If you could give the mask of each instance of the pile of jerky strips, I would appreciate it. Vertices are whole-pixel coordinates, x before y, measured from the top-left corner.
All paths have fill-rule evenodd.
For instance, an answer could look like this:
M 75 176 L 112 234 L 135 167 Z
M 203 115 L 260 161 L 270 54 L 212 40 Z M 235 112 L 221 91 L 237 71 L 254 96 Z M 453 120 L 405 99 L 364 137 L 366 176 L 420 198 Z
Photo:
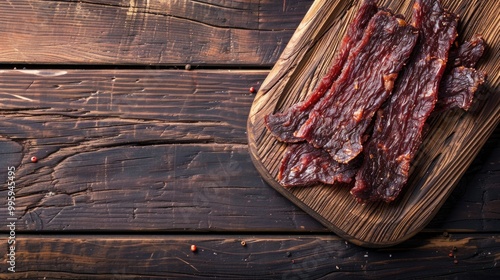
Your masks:
M 278 180 L 283 187 L 306 186 L 319 183 L 332 184 L 339 182 L 349 183 L 355 180 L 351 193 L 358 202 L 377 201 L 391 202 L 396 198 L 408 180 L 410 164 L 421 143 L 423 125 L 431 113 L 457 107 L 467 110 L 470 106 L 475 92 L 485 79 L 485 74 L 473 68 L 484 52 L 485 44 L 482 38 L 477 35 L 461 45 L 456 44 L 458 16 L 443 9 L 439 0 L 414 0 L 412 24 L 407 24 L 402 15 L 396 15 L 387 9 L 377 7 L 375 0 L 365 0 L 347 30 L 329 71 L 305 100 L 293 105 L 282 112 L 267 115 L 265 121 L 267 128 L 278 140 L 288 143 L 279 171 Z

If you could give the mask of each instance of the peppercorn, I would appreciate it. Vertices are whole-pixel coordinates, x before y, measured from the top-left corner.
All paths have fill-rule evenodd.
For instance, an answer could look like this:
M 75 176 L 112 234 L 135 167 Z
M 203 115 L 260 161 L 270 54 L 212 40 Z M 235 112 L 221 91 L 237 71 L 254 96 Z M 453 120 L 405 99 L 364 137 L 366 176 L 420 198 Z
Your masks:
M 36 163 L 38 160 L 36 156 L 32 156 L 31 158 L 31 162 Z
M 192 252 L 196 252 L 197 250 L 197 246 L 195 245 L 191 245 L 190 249 L 191 249 Z
M 249 92 L 251 93 L 255 93 L 256 91 L 256 90 L 253 86 L 249 88 Z

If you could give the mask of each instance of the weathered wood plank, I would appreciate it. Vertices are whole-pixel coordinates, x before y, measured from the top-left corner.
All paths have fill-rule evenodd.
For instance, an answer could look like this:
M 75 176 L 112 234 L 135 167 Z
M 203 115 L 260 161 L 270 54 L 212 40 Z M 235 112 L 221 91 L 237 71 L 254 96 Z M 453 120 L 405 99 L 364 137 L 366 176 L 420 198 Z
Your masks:
M 128 0 L 113 1 L 109 0 L 75 1 L 51 0 L 0 1 L 0 37 L 4 38 L 0 52 L 1 63 L 54 64 L 151 64 L 176 65 L 190 63 L 196 65 L 255 65 L 270 66 L 276 61 L 298 24 L 313 1 L 309 0 L 285 1 L 200 1 Z
M 91 70 L 11 70 L 0 73 L 0 171 L 0 181 L 6 182 L 8 166 L 16 166 L 18 230 L 56 231 L 61 230 L 88 231 L 100 230 L 121 231 L 208 231 L 303 231 L 326 232 L 326 229 L 264 183 L 252 164 L 247 150 L 245 124 L 254 95 L 247 93 L 250 86 L 258 87 L 261 80 L 267 75 L 266 71 Z M 436 231 L 499 231 L 498 190 L 500 129 L 497 129 L 441 213 L 427 230 Z M 7 189 L 1 188 L 0 198 L 7 198 Z M 6 220 L 8 213 L 0 210 L 0 220 Z M 6 209 L 6 199 L 0 199 L 0 209 Z M 40 160 L 34 164 L 29 162 L 33 154 Z
M 251 85 L 257 88 L 269 71 L 208 70 L 184 71 L 162 70 L 0 70 L 0 98 L 2 113 L 5 117 L 0 134 L 8 134 L 10 138 L 32 139 L 61 141 L 67 143 L 78 141 L 83 137 L 89 138 L 118 135 L 115 127 L 123 127 L 129 131 L 120 137 L 125 137 L 131 134 L 140 137 L 134 130 L 142 127 L 149 134 L 156 134 L 166 141 L 186 142 L 190 140 L 223 143 L 246 143 L 246 120 L 254 95 L 248 92 Z M 76 139 L 59 140 L 56 138 L 71 136 Z M 52 120 L 57 122 L 56 126 L 51 125 Z
M 20 230 L 119 230 L 146 231 L 150 230 L 173 231 L 185 230 L 284 231 L 295 231 L 318 226 L 313 220 L 265 185 L 251 165 L 245 145 L 213 144 L 202 145 L 196 144 L 153 145 L 140 146 L 128 145 L 117 147 L 94 147 L 83 142 L 77 147 L 61 148 L 44 157 L 35 165 L 20 167 L 17 174 L 19 187 L 16 197 Z
M 112 278 L 127 279 L 136 279 L 142 277 L 153 279 L 177 278 L 204 279 L 211 277 L 222 279 L 308 279 L 359 278 L 368 279 L 434 278 L 439 277 L 465 279 L 478 277 L 482 279 L 494 279 L 498 274 L 498 260 L 500 256 L 500 236 L 481 234 L 455 234 L 447 237 L 436 235 L 421 235 L 396 247 L 388 249 L 368 249 L 354 246 L 335 236 L 288 235 L 258 236 L 241 235 L 203 236 L 158 235 L 125 236 L 121 235 L 101 236 L 90 235 L 78 236 L 51 236 L 25 235 L 16 237 L 15 264 L 15 273 L 8 271 L 9 263 L 4 263 L 0 268 L 0 274 L 3 279 L 28 279 L 32 278 L 63 279 L 108 279 Z M 194 253 L 190 251 L 191 244 L 196 244 L 198 251 Z M 7 239 L 2 237 L 1 243 L 6 245 Z M 454 256 L 448 256 L 451 250 Z M 246 246 L 240 245 L 243 240 Z
M 316 222 L 265 185 L 254 168 L 247 153 L 245 126 L 249 108 L 254 96 L 247 90 L 251 86 L 257 86 L 267 73 L 262 71 L 106 71 L 4 71 L 1 76 L 1 109 L 0 130 L 2 150 L 7 156 L 0 159 L 0 168 L 5 171 L 8 166 L 16 166 L 16 199 L 19 230 L 85 230 L 89 229 L 112 230 L 261 230 L 269 231 L 314 228 L 325 231 Z M 31 156 L 38 156 L 37 164 L 30 163 Z M 1 196 L 6 198 L 7 190 L 2 188 Z M 6 219 L 7 211 L 1 211 L 0 216 Z M 8 172 L 2 172 L 1 176 L 4 182 Z M 1 205 L 6 205 L 6 200 L 2 200 Z

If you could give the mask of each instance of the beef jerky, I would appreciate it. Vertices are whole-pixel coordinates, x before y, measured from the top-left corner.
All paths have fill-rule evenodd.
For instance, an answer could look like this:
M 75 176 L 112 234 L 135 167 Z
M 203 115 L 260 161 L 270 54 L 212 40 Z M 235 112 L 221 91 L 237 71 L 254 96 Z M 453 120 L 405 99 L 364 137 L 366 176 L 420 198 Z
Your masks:
M 279 170 L 278 179 L 279 183 L 285 187 L 307 186 L 319 183 L 333 185 L 338 182 L 345 183 L 350 183 L 354 177 L 362 161 L 362 153 L 357 157 L 346 164 L 335 161 L 326 150 L 316 148 L 307 142 L 289 144 L 287 148 Z M 363 139 L 363 143 L 367 141 L 374 124 L 373 119 Z
M 288 146 L 285 152 L 278 175 L 278 180 L 281 185 L 285 187 L 306 186 L 318 183 L 333 184 L 336 182 L 342 182 L 347 183 L 351 182 L 359 166 L 359 160 L 354 160 L 346 164 L 338 163 L 332 159 L 328 152 L 322 149 L 315 148 L 311 145 L 307 143 L 295 143 Z
M 314 90 L 304 101 L 294 104 L 283 112 L 265 116 L 265 124 L 269 131 L 278 139 L 285 142 L 298 142 L 304 140 L 293 136 L 294 132 L 304 123 L 308 116 L 310 111 L 320 98 L 321 99 L 337 78 L 341 72 L 343 66 L 348 57 L 349 52 L 363 36 L 365 28 L 370 20 L 378 10 L 374 0 L 365 0 L 356 14 L 352 22 L 349 26 L 340 44 L 339 50 L 336 54 L 329 72 L 323 77 L 319 84 Z
M 295 136 L 303 138 L 316 147 L 326 149 L 336 161 L 346 163 L 357 156 L 362 150 L 362 137 L 374 114 L 391 93 L 396 77 L 408 58 L 418 38 L 416 30 L 402 19 L 386 11 L 379 11 L 371 20 L 360 43 L 352 50 L 341 74 L 325 97 L 317 103 L 309 115 L 308 119 L 297 132 Z
M 482 56 L 485 49 L 485 43 L 482 36 L 475 34 L 470 41 L 464 43 L 450 53 L 447 66 L 447 70 L 445 75 L 441 82 L 436 107 L 434 111 L 438 113 L 454 108 L 460 108 L 466 110 L 470 108 L 476 91 L 480 85 L 484 83 L 486 76 L 484 72 L 475 70 L 474 67 Z
M 461 66 L 453 68 L 449 74 L 445 76 L 441 82 L 439 93 L 439 97 L 435 111 L 440 112 L 456 107 L 468 110 L 472 103 L 474 95 L 479 86 L 485 82 L 485 73 L 481 71 L 476 71 L 478 70 Z
M 450 68 L 462 66 L 470 68 L 474 68 L 479 60 L 482 56 L 485 50 L 486 45 L 484 40 L 481 35 L 475 34 L 471 39 L 471 40 L 464 43 L 457 48 L 450 51 L 448 66 L 449 64 Z
M 412 57 L 396 82 L 394 92 L 389 101 L 377 115 L 376 122 L 372 136 L 365 145 L 364 160 L 362 165 L 356 176 L 355 187 L 350 191 L 359 202 L 382 200 L 386 202 L 394 201 L 408 180 L 410 163 L 420 145 L 423 126 L 434 107 L 437 99 L 437 93 L 440 81 L 445 69 L 450 47 L 457 35 L 457 16 L 443 10 L 439 1 L 431 0 L 416 0 L 414 6 L 413 25 L 420 30 L 420 38 Z

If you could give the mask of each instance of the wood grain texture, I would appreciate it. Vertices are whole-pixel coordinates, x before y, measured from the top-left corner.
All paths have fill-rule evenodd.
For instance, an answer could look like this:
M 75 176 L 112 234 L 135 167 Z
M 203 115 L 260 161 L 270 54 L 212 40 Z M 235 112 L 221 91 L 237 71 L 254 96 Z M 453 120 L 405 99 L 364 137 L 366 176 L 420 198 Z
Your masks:
M 249 110 L 248 104 L 255 98 L 248 90 L 251 86 L 258 88 L 268 71 L 259 70 L 249 71 L 216 70 L 204 71 L 132 70 L 30 70 L 0 70 L 0 99 L 6 119 L 13 119 L 29 127 L 38 126 L 38 130 L 17 128 L 18 137 L 23 139 L 44 138 L 43 141 L 59 137 L 66 137 L 76 132 L 74 139 L 65 139 L 68 144 L 80 137 L 93 138 L 90 129 L 100 126 L 104 129 L 110 129 L 108 125 L 98 123 L 103 120 L 115 122 L 133 129 L 134 125 L 149 122 L 149 125 L 159 125 L 163 130 L 150 130 L 149 133 L 163 133 L 163 141 L 174 140 L 189 142 L 246 143 L 245 118 Z M 42 128 L 48 133 L 52 127 L 43 127 L 44 120 L 50 121 L 52 116 L 61 116 L 59 127 L 53 127 L 55 135 L 48 134 L 39 134 Z M 15 132 L 4 128 L 6 134 Z M 132 130 L 123 136 L 133 134 L 137 136 Z M 80 131 L 70 131 L 71 127 Z
M 379 279 L 401 279 L 409 276 L 421 279 L 436 277 L 466 279 L 477 277 L 484 279 L 494 279 L 498 274 L 498 260 L 500 256 L 500 236 L 479 234 L 471 235 L 455 234 L 447 237 L 436 235 L 422 235 L 397 247 L 388 249 L 367 249 L 352 245 L 335 236 L 271 235 L 273 236 L 225 235 L 206 237 L 195 235 L 150 235 L 128 236 L 119 235 L 101 236 L 97 235 L 51 236 L 25 235 L 17 239 L 17 252 L 16 273 L 7 272 L 5 266 L 0 266 L 0 276 L 4 279 L 95 279 L 161 279 L 170 278 L 203 279 L 215 277 L 219 279 Z M 190 251 L 190 244 L 195 244 L 199 250 L 195 253 Z M 448 256 L 455 246 L 454 257 Z M 241 246 L 241 241 L 245 241 L 245 246 Z M 6 243 L 3 237 L 0 242 Z
M 497 127 L 480 151 L 451 194 L 434 218 L 427 226 L 427 228 L 442 228 L 448 231 L 475 231 L 479 229 L 481 231 L 494 232 L 500 230 L 500 216 L 493 213 L 499 213 L 500 205 L 500 175 L 499 171 L 500 157 L 500 126 Z M 476 217 L 471 219 L 465 217 Z
M 0 146 L 5 156 L 0 157 L 0 168 L 5 171 L 9 165 L 16 168 L 18 230 L 117 230 L 150 231 L 209 230 L 274 231 L 315 229 L 325 231 L 317 223 L 266 185 L 254 168 L 248 155 L 245 130 L 246 119 L 254 96 L 247 90 L 251 86 L 258 87 L 260 82 L 267 75 L 268 71 L 197 71 L 67 70 L 19 71 L 12 70 L 0 72 L 0 137 Z M 32 155 L 39 157 L 36 164 L 29 162 Z M 8 216 L 7 211 L 0 211 L 0 219 Z M 7 189 L 1 189 L 0 195 L 7 196 Z M 1 172 L 0 175 L 5 182 L 7 172 Z M 6 206 L 6 200 L 1 200 L 0 205 Z
M 50 64 L 108 64 L 176 65 L 190 63 L 194 65 L 247 65 L 271 66 L 276 61 L 299 22 L 311 4 L 312 0 L 282 2 L 278 1 L 207 1 L 123 0 L 116 1 L 106 0 L 78 1 L 44 0 L 21 0 L 19 1 L 1 1 L 0 6 L 0 37 L 4 38 L 0 52 L 1 60 L 5 63 Z
M 490 47 L 478 68 L 489 73 L 488 81 L 477 95 L 476 102 L 468 113 L 456 111 L 433 117 L 422 147 L 413 163 L 409 183 L 400 199 L 392 204 L 372 203 L 362 205 L 355 203 L 346 187 L 332 187 L 320 185 L 306 188 L 283 189 L 275 180 L 285 145 L 280 143 L 269 134 L 263 124 L 263 117 L 267 114 L 282 110 L 305 97 L 329 68 L 329 64 L 346 25 L 352 17 L 360 1 L 315 1 L 273 69 L 262 85 L 251 110 L 248 122 L 250 152 L 258 170 L 273 187 L 338 234 L 355 243 L 367 246 L 390 246 L 401 242 L 420 231 L 438 211 L 488 137 L 500 121 L 500 78 L 499 69 L 500 43 L 498 31 L 500 8 L 497 1 L 442 1 L 443 5 L 462 16 L 460 27 L 461 38 L 468 38 L 474 33 L 481 33 Z M 388 1 L 379 4 L 409 16 L 413 1 Z

